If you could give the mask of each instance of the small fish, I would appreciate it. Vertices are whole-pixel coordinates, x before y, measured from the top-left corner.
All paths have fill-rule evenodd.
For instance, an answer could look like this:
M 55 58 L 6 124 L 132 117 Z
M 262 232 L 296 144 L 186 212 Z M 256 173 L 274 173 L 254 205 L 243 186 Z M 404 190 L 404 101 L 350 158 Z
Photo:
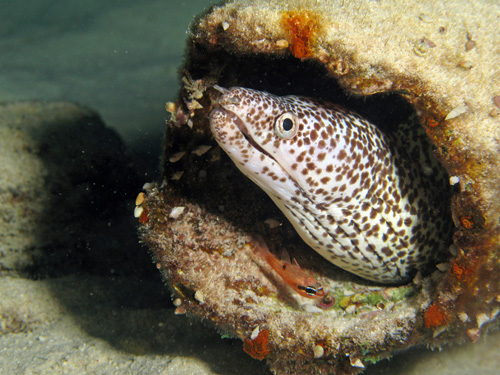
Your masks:
M 265 259 L 272 268 L 279 274 L 286 284 L 290 286 L 293 290 L 302 296 L 313 299 L 319 299 L 324 297 L 325 293 L 321 284 L 305 270 L 302 270 L 294 258 L 294 264 L 288 261 L 284 261 L 280 260 L 270 252 L 263 240 L 257 237 L 254 242 L 253 247 L 261 257 Z
M 268 194 L 293 225 L 297 232 L 308 245 L 330 262 L 352 273 L 375 282 L 392 284 L 406 282 L 419 270 L 424 270 L 446 253 L 450 236 L 449 200 L 439 195 L 443 190 L 439 173 L 422 169 L 423 163 L 420 156 L 430 154 L 422 146 L 409 147 L 399 138 L 388 135 L 357 114 L 335 105 L 304 97 L 290 96 L 279 97 L 269 93 L 238 87 L 228 89 L 213 86 L 220 94 L 210 115 L 210 126 L 215 139 L 241 171 Z

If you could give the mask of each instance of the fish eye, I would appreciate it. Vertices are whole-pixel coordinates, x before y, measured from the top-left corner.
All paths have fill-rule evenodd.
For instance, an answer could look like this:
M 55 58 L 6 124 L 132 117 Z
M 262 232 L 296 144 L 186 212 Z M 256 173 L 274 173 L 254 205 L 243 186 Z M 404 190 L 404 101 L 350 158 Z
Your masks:
M 305 292 L 310 295 L 316 295 L 317 292 L 316 289 L 310 286 L 309 286 L 305 288 Z
M 313 296 L 317 294 L 318 292 L 322 290 L 322 287 L 321 287 L 318 289 L 317 289 L 313 286 L 306 286 L 298 285 L 298 287 L 301 291 L 302 290 L 309 295 Z
M 282 139 L 288 139 L 292 138 L 297 134 L 298 128 L 298 119 L 293 112 L 285 112 L 276 118 L 274 126 L 274 131 L 277 136 Z

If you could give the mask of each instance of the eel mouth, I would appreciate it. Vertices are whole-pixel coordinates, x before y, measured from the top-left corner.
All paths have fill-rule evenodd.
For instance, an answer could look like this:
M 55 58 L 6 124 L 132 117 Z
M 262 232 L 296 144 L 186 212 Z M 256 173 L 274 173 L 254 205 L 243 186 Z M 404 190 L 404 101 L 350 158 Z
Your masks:
M 217 85 L 212 86 L 218 93 L 214 94 L 211 98 L 212 104 L 214 108 L 224 113 L 236 126 L 250 146 L 255 149 L 259 152 L 274 160 L 274 157 L 261 147 L 252 137 L 244 121 L 234 112 L 227 108 L 228 105 L 240 105 L 240 99 L 236 96 L 230 96 L 231 90 Z
M 249 132 L 247 127 L 242 119 L 237 115 L 233 112 L 223 107 L 222 108 L 228 116 L 229 116 L 250 146 L 255 149 L 259 152 L 274 160 L 274 157 L 261 147 L 252 137 Z

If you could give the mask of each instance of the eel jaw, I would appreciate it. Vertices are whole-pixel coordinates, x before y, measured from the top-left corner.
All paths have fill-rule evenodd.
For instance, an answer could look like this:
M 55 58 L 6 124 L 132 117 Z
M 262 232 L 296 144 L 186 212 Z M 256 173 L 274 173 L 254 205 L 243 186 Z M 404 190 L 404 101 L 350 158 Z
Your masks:
M 212 86 L 217 92 L 211 97 L 213 109 L 210 115 L 210 121 L 212 124 L 212 114 L 216 111 L 221 112 L 234 123 L 250 146 L 255 149 L 260 153 L 265 155 L 276 161 L 274 157 L 262 148 L 251 136 L 244 121 L 234 112 L 227 107 L 239 105 L 241 101 L 239 97 L 230 95 L 231 90 L 217 85 Z M 212 130 L 214 133 L 214 126 L 212 126 Z M 220 126 L 222 129 L 224 126 Z

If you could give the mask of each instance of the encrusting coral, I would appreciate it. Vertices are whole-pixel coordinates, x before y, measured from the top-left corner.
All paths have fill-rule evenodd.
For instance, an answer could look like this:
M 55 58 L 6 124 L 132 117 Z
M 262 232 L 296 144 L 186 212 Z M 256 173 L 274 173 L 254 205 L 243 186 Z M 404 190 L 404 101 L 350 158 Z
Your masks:
M 141 239 L 151 247 L 156 262 L 171 288 L 179 314 L 186 312 L 212 322 L 222 334 L 242 339 L 245 352 L 257 359 L 265 359 L 276 374 L 352 374 L 360 372 L 369 364 L 418 344 L 436 346 L 476 339 L 495 326 L 500 308 L 499 216 L 500 114 L 500 70 L 498 5 L 482 1 L 434 3 L 414 1 L 400 5 L 378 2 L 308 1 L 294 2 L 235 1 L 209 10 L 194 23 L 189 37 L 186 63 L 182 69 L 184 86 L 176 103 L 166 105 L 171 114 L 165 139 L 162 184 L 147 184 L 137 203 Z M 317 97 L 355 110 L 388 133 L 398 133 L 402 125 L 423 128 L 434 146 L 435 157 L 449 173 L 445 185 L 437 181 L 433 188 L 451 195 L 451 216 L 444 218 L 455 227 L 451 245 L 429 272 L 418 273 L 410 283 L 397 286 L 377 285 L 344 272 L 324 260 L 303 243 L 284 216 L 258 187 L 252 185 L 235 167 L 212 137 L 208 117 L 213 108 L 214 84 L 221 87 L 242 86 L 279 95 L 292 94 Z M 258 252 L 255 236 L 261 236 L 274 254 L 282 247 L 329 292 L 318 299 L 302 297 L 289 288 Z

